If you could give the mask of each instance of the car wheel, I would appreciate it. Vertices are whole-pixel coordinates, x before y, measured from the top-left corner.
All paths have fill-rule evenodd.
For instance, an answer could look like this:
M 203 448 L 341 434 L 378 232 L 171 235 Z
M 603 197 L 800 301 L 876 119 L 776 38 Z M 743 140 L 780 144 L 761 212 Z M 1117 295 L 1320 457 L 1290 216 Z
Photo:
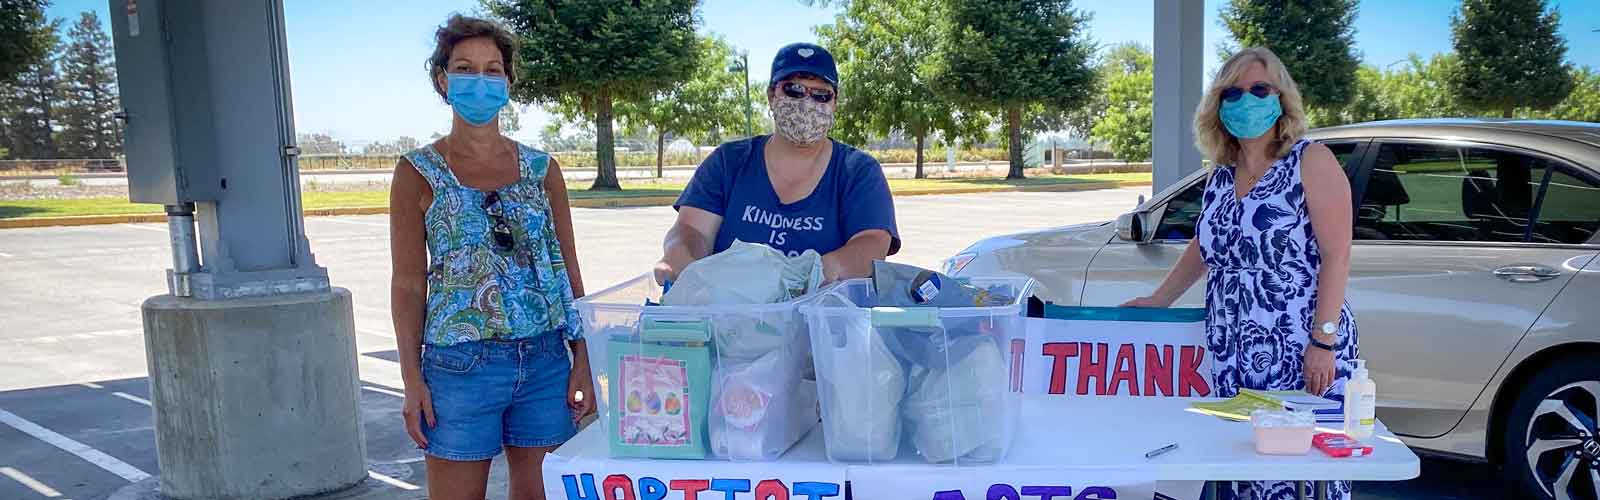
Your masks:
M 1600 430 L 1596 427 L 1600 414 L 1600 360 L 1585 357 L 1558 362 L 1542 370 L 1529 381 L 1514 404 L 1504 433 L 1505 469 L 1510 484 L 1522 484 L 1524 491 L 1544 499 L 1565 500 L 1600 500 Z

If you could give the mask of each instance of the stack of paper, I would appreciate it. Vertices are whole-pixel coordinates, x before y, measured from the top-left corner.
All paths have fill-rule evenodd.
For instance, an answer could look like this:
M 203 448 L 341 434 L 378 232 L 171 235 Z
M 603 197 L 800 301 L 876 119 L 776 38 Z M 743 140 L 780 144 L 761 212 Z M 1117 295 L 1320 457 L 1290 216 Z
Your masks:
M 1262 391 L 1243 388 L 1238 395 L 1225 401 L 1215 402 L 1195 403 L 1191 406 L 1198 412 L 1234 421 L 1248 421 L 1250 413 L 1256 410 L 1283 410 L 1312 411 L 1318 423 L 1335 423 L 1343 421 L 1343 410 L 1342 401 L 1324 398 L 1300 391 Z

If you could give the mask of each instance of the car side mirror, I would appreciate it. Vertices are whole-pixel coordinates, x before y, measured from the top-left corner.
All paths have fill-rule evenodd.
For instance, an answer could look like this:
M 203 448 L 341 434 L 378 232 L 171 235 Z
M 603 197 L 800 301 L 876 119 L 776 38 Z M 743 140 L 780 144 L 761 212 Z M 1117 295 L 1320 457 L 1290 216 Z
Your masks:
M 1136 211 L 1121 215 L 1117 220 L 1117 235 L 1121 240 L 1138 243 L 1146 243 L 1150 241 L 1149 228 L 1149 212 Z

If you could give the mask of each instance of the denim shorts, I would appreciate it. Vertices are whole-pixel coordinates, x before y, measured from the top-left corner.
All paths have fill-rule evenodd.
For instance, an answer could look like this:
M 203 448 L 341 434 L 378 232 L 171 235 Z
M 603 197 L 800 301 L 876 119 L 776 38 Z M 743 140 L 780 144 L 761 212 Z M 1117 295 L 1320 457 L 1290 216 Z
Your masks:
M 436 424 L 431 428 L 423 421 L 423 432 L 428 442 L 425 453 L 438 458 L 455 461 L 482 461 L 498 456 L 503 446 L 540 447 L 559 445 L 576 434 L 567 400 L 567 391 L 571 365 L 560 335 L 542 334 L 530 339 L 473 341 L 451 346 L 425 346 L 422 361 L 423 376 L 431 395 Z

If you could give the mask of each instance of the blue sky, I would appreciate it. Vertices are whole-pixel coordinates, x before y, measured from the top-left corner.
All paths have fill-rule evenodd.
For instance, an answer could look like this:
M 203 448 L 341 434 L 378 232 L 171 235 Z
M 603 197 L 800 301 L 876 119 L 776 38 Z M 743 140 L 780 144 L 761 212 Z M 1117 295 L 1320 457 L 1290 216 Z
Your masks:
M 451 111 L 431 91 L 422 62 L 431 51 L 430 34 L 451 12 L 471 13 L 478 10 L 477 0 L 284 0 L 297 128 L 300 132 L 327 132 L 353 144 L 408 135 L 421 139 L 448 129 Z M 816 40 L 812 26 L 833 22 L 833 8 L 803 6 L 796 0 L 705 0 L 701 9 L 702 31 L 720 34 L 735 46 L 749 51 L 753 78 L 765 72 L 778 47 L 791 42 Z M 1414 53 L 1425 56 L 1451 50 L 1449 20 L 1459 2 L 1451 0 L 1364 0 L 1356 24 L 1356 45 L 1366 63 L 1385 67 Z M 1090 36 L 1104 45 L 1127 41 L 1152 44 L 1153 0 L 1077 0 L 1073 6 L 1092 13 Z M 1593 0 L 1552 0 L 1563 16 L 1561 32 L 1568 40 L 1568 59 L 1576 65 L 1600 66 L 1600 3 Z M 54 0 L 47 14 L 74 22 L 83 10 L 96 10 L 109 27 L 106 0 Z M 1227 35 L 1216 19 L 1220 0 L 1205 0 L 1207 74 L 1215 67 L 1214 49 Z M 525 109 L 518 138 L 531 141 L 550 118 L 533 105 Z

